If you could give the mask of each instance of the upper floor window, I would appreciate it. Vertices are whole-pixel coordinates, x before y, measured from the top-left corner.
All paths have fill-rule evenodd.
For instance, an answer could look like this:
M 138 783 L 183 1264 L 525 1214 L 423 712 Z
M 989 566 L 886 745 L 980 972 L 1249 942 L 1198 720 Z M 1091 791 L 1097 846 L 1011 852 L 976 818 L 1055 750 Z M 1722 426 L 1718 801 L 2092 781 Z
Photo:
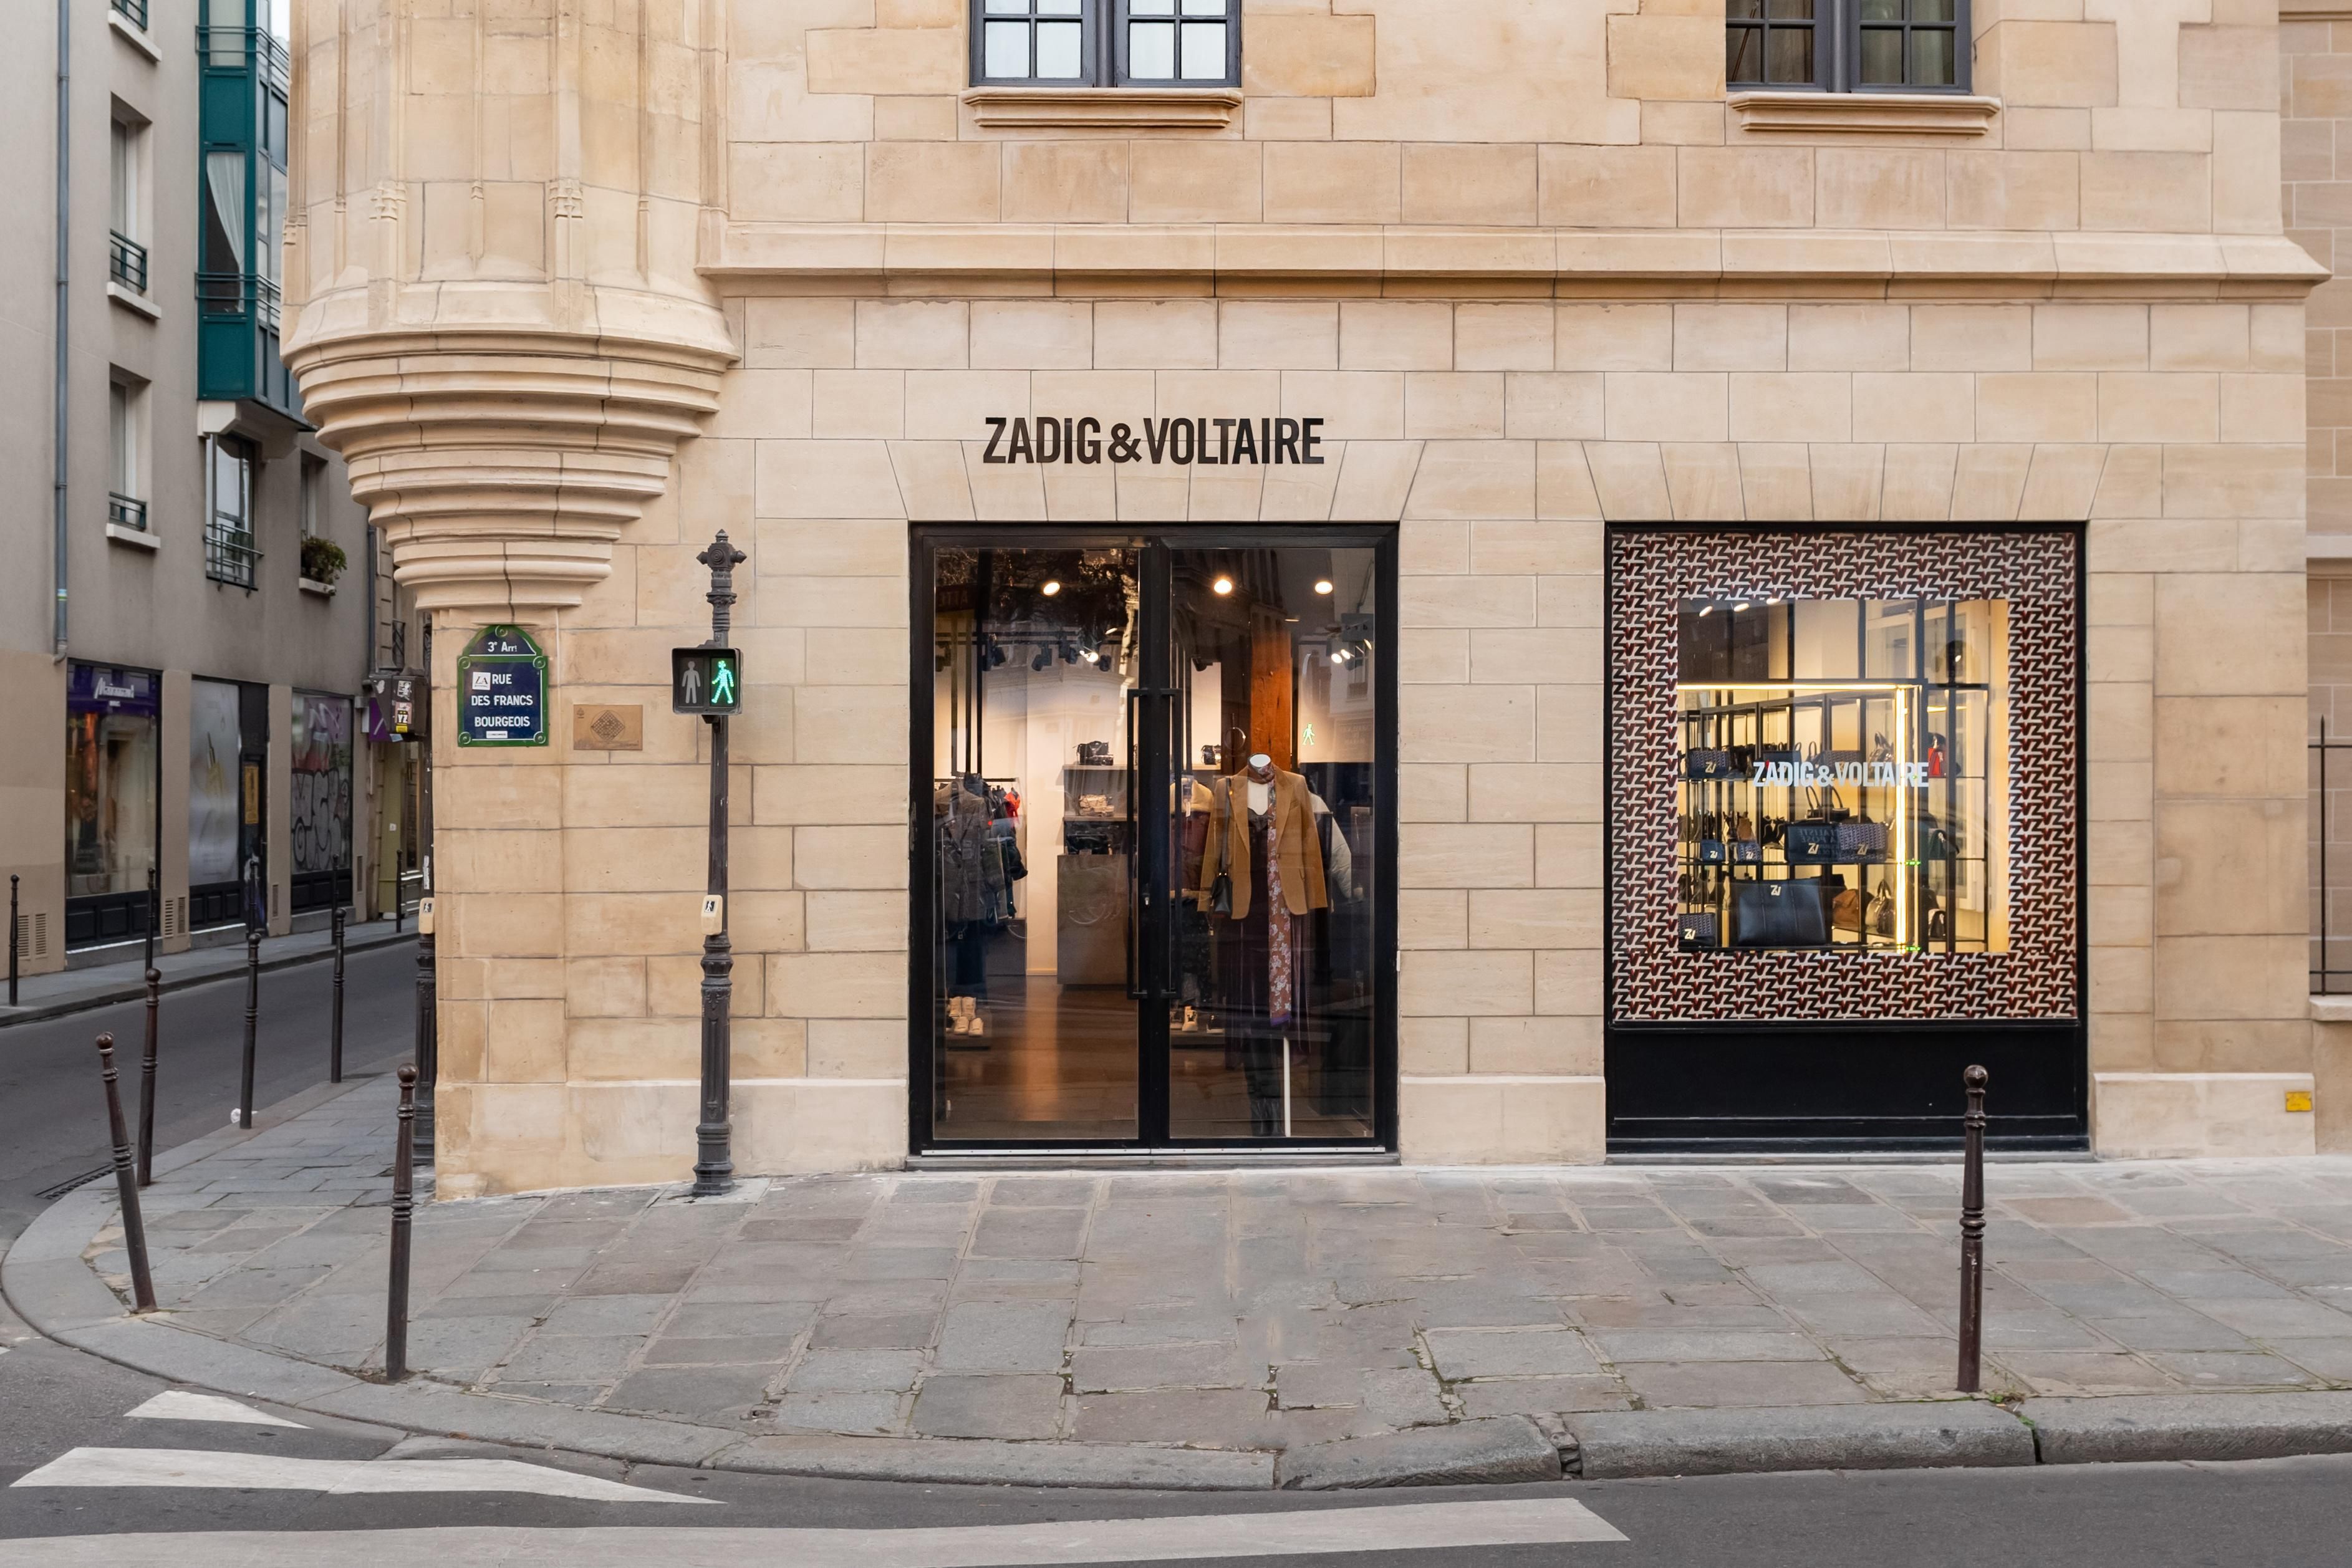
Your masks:
M 1727 81 L 1733 90 L 1766 89 L 1875 92 L 1965 92 L 1969 87 L 1970 32 L 1968 0 L 1727 0 Z
M 111 278 L 134 293 L 144 295 L 147 289 L 147 265 L 144 175 L 146 124 L 127 120 L 119 114 L 110 124 L 110 272 Z
M 1108 86 L 1230 87 L 1239 84 L 1239 0 L 973 0 L 973 80 L 981 86 Z

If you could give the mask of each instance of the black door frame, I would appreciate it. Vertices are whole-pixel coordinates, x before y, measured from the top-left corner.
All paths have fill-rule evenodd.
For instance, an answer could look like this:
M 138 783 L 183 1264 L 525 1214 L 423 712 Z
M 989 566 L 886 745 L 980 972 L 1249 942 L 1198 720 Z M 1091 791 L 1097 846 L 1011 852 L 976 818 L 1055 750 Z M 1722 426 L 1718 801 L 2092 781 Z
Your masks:
M 1291 1155 L 1317 1150 L 1394 1154 L 1399 1146 L 1397 899 L 1398 882 L 1397 738 L 1399 585 L 1397 525 L 1089 524 L 994 526 L 955 523 L 911 525 L 909 540 L 908 733 L 908 1147 L 910 1154 L 1234 1152 Z M 1136 781 L 1168 773 L 1170 725 L 1139 721 L 1138 701 L 1168 702 L 1171 687 L 1171 551 L 1178 549 L 1252 549 L 1300 545 L 1374 550 L 1378 622 L 1388 644 L 1375 666 L 1375 844 L 1381 873 L 1374 890 L 1372 1076 L 1373 1134 L 1362 1139 L 1179 1139 L 1169 1136 L 1168 941 L 1146 939 L 1164 927 L 1165 903 L 1130 928 L 1130 950 L 1137 958 L 1138 1134 L 1133 1139 L 943 1141 L 935 1136 L 933 1107 L 939 1054 L 932 932 L 937 890 L 928 802 L 932 789 L 935 557 L 940 548 L 985 549 L 1126 548 L 1136 550 L 1139 591 L 1139 698 L 1131 698 L 1126 717 L 1138 764 L 1129 794 L 1139 814 L 1135 852 L 1139 886 L 1167 887 L 1167 803 Z
M 1962 1146 L 1963 1069 L 1979 1063 L 1991 1071 L 1988 1142 L 2015 1152 L 2077 1152 L 2090 1147 L 2087 617 L 2085 528 L 2074 523 L 1976 525 L 1954 522 L 1945 531 L 2065 534 L 2074 544 L 2076 982 L 2074 1019 L 2049 1020 L 1680 1023 L 1616 1021 L 1615 936 L 1615 775 L 1604 780 L 1603 1068 L 1607 1096 L 1607 1146 L 1612 1156 L 1947 1152 Z M 1854 534 L 1897 532 L 1880 523 L 1769 525 L 1695 521 L 1609 525 L 1608 534 L 1743 532 Z M 1603 757 L 1617 756 L 1613 692 L 1617 681 L 1616 586 L 1604 563 Z M 1873 1088 L 1900 1095 L 1901 1109 L 1873 1103 Z M 1806 1083 L 1821 1086 L 1807 1103 L 1789 1098 Z

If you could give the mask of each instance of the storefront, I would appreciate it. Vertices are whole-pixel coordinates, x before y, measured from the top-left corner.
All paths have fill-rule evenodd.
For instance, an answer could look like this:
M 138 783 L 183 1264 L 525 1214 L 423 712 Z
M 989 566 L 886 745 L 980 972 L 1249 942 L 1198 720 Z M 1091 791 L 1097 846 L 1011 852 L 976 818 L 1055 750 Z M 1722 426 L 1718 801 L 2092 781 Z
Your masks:
M 1963 1069 L 1984 1064 L 2001 1084 L 1996 1143 L 2055 1150 L 2087 1147 L 2089 1125 L 2081 719 L 2083 619 L 2081 537 L 2076 529 L 1881 530 L 1614 528 L 1610 538 L 1609 1146 L 1616 1154 L 1948 1147 L 1955 1138 Z
M 156 871 L 160 830 L 160 681 L 154 671 L 72 663 L 67 689 L 66 933 L 68 950 L 137 939 L 147 933 L 151 916 L 151 874 Z
M 294 915 L 351 903 L 352 893 L 353 747 L 352 699 L 345 696 L 298 691 L 291 694 L 289 714 L 291 743 L 290 861 L 290 908 Z
M 916 529 L 912 797 L 927 805 L 929 850 L 912 868 L 912 1138 L 918 1154 L 995 1147 L 1391 1149 L 1396 1141 L 1394 946 L 1395 529 Z
M 188 824 L 188 930 L 193 932 L 240 924 L 258 927 L 267 924 L 267 816 L 269 721 L 268 685 L 196 677 L 190 682 Z

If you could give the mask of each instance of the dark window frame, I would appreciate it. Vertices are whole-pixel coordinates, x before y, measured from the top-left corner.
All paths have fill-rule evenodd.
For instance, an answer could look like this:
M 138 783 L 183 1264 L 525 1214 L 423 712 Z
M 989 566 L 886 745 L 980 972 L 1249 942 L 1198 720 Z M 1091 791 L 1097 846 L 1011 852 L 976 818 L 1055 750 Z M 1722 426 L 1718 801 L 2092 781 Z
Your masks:
M 1033 0 L 1024 16 L 987 14 L 986 0 L 971 0 L 968 7 L 970 80 L 975 88 L 1079 89 L 1110 88 L 1236 89 L 1241 82 L 1243 0 L 1225 0 L 1225 13 L 1219 19 L 1226 28 L 1226 69 L 1219 79 L 1136 78 L 1128 73 L 1128 23 L 1132 19 L 1129 0 L 1080 0 L 1077 19 L 1082 26 L 1080 73 L 1077 78 L 999 77 L 986 73 L 985 26 L 989 21 L 1026 23 L 1032 29 L 1031 65 L 1034 67 L 1034 28 L 1040 20 L 1069 20 L 1037 16 Z M 1182 0 L 1177 0 L 1177 15 L 1169 19 L 1181 24 Z
M 1949 22 L 1897 21 L 1864 23 L 1864 0 L 1815 0 L 1814 16 L 1809 19 L 1771 17 L 1733 18 L 1727 0 L 1727 87 L 1729 91 L 1807 91 L 1932 96 L 1972 93 L 1973 19 L 1971 0 L 1953 0 L 1954 18 Z M 1861 78 L 1862 37 L 1865 31 L 1901 31 L 1906 74 L 1910 59 L 1910 35 L 1918 32 L 1950 32 L 1954 41 L 1954 82 L 1922 84 L 1864 83 Z M 1759 41 L 1759 66 L 1769 53 L 1769 35 L 1775 28 L 1811 32 L 1814 42 L 1813 77 L 1808 81 L 1771 81 L 1731 77 L 1729 39 L 1736 32 L 1753 31 Z

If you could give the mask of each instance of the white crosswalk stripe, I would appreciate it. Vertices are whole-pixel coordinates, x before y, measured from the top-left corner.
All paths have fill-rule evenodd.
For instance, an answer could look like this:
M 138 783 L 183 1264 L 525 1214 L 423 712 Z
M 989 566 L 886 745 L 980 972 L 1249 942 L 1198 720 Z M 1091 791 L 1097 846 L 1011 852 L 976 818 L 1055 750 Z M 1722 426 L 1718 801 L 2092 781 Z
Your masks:
M 165 1390 L 125 1414 L 130 1418 L 209 1422 L 306 1429 L 301 1424 L 266 1414 L 225 1396 L 179 1390 Z
M 127 1534 L 0 1542 L 0 1568 L 310 1568 L 328 1561 L 341 1568 L 740 1568 L 747 1563 L 789 1563 L 793 1568 L 1050 1568 L 1059 1564 L 1141 1563 L 1422 1550 L 1455 1552 L 1480 1547 L 1621 1542 L 1628 1539 L 1574 1499 L 1551 1497 L 1491 1501 L 1342 1507 L 1165 1518 L 920 1529 L 638 1529 L 530 1530 L 476 1527 L 393 1531 Z
M 702 1504 L 712 1500 L 631 1486 L 551 1468 L 502 1459 L 339 1460 L 190 1449 L 76 1448 L 11 1483 L 16 1488 L 179 1488 L 317 1491 L 334 1495 L 479 1492 L 524 1493 L 591 1501 Z

